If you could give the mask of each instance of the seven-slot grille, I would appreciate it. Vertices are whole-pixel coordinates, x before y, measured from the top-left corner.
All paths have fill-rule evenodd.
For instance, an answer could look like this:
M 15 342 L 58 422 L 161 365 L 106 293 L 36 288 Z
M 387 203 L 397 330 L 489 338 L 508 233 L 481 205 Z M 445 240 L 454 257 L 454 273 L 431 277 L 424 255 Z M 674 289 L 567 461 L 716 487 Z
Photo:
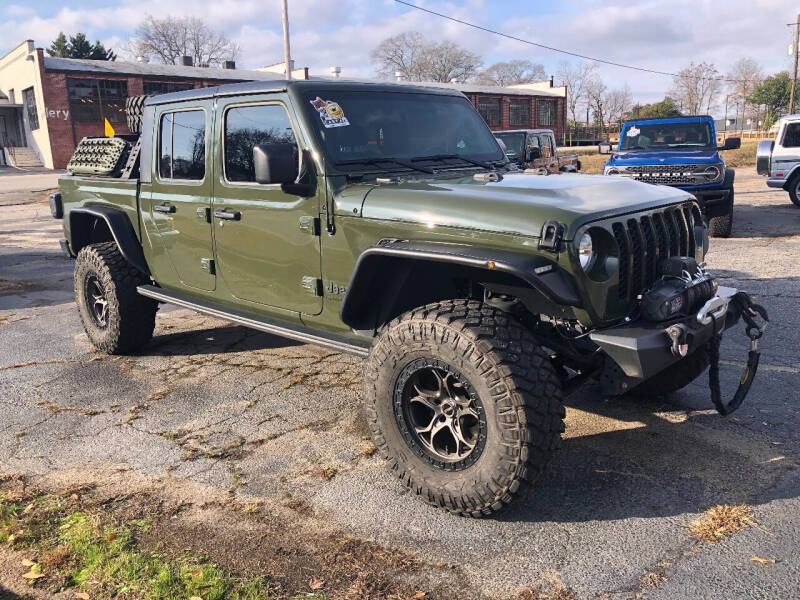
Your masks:
M 695 249 L 694 225 L 701 217 L 698 210 L 690 203 L 612 223 L 611 228 L 619 248 L 619 280 L 618 295 L 621 300 L 631 301 L 651 286 L 658 278 L 658 264 L 661 259 L 670 256 L 694 256 Z

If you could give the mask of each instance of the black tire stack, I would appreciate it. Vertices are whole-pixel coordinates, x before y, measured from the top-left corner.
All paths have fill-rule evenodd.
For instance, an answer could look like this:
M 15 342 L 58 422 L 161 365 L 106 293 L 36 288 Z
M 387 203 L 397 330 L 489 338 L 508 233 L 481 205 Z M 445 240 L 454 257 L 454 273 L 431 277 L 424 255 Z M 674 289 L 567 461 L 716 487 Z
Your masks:
M 144 104 L 149 95 L 137 95 L 135 96 L 131 96 L 126 99 L 126 112 L 128 128 L 132 134 L 141 134 L 141 129 L 142 117 Z

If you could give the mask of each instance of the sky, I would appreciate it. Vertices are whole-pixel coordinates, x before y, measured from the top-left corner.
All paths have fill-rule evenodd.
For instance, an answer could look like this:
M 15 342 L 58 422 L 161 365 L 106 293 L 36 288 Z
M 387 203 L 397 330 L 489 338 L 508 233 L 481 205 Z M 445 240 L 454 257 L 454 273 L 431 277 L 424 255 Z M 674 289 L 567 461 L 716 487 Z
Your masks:
M 760 63 L 767 74 L 791 67 L 788 52 L 793 30 L 785 24 L 794 21 L 800 5 L 786 0 L 544 0 L 416 0 L 421 6 L 525 39 L 587 55 L 656 70 L 674 72 L 693 62 L 712 61 L 724 75 L 738 58 L 751 57 Z M 240 45 L 242 53 L 237 62 L 238 68 L 252 68 L 282 61 L 282 36 L 279 0 L 60 0 L 0 0 L 0 56 L 29 37 L 40 47 L 47 47 L 60 30 L 70 34 L 80 31 L 114 49 L 120 48 L 147 14 L 157 17 L 189 15 L 204 18 L 210 25 L 221 30 Z M 416 10 L 389 0 L 289 0 L 292 53 L 296 66 L 310 66 L 311 74 L 327 75 L 331 66 L 341 66 L 343 77 L 367 77 L 375 75 L 369 52 L 386 37 L 405 31 L 416 30 L 432 40 L 450 40 L 482 56 L 485 66 L 501 60 L 526 59 L 543 64 L 548 75 L 557 73 L 560 61 L 576 59 L 485 33 Z M 600 65 L 599 73 L 609 88 L 629 86 L 636 101 L 647 102 L 661 99 L 671 86 L 671 77 Z

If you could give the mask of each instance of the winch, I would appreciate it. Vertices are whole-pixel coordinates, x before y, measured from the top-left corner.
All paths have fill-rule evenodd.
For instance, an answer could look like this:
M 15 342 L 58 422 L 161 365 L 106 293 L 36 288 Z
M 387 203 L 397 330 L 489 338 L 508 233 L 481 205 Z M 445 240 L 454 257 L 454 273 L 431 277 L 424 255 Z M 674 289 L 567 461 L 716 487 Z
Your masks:
M 644 319 L 654 322 L 662 322 L 679 317 L 687 316 L 696 312 L 717 293 L 717 284 L 704 270 L 705 263 L 699 263 L 692 257 L 670 257 L 661 261 L 659 268 L 662 277 L 644 294 L 641 304 L 641 314 Z

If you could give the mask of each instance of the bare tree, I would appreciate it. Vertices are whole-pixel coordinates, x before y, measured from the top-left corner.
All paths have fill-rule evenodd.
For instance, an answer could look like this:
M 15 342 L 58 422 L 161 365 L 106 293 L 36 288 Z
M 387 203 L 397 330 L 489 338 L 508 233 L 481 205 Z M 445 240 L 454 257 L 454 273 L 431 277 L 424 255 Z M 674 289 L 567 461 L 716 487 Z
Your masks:
M 463 81 L 472 77 L 476 74 L 482 63 L 481 58 L 473 53 L 451 42 L 432 43 L 427 41 L 420 33 L 411 31 L 399 34 L 386 39 L 370 53 L 378 75 L 392 79 L 397 72 L 405 79 L 412 81 L 424 81 L 447 82 L 454 80 Z
M 573 122 L 577 122 L 577 110 L 579 106 L 586 106 L 588 102 L 587 97 L 587 89 L 589 84 L 595 78 L 596 68 L 595 63 L 581 62 L 574 66 L 566 60 L 560 63 L 557 76 L 563 84 L 567 86 L 567 106 Z
M 593 112 L 595 121 L 600 125 L 601 133 L 605 130 L 604 125 L 606 121 L 607 109 L 606 105 L 607 87 L 599 78 L 591 78 L 586 85 L 586 93 L 588 104 Z
M 518 59 L 507 62 L 499 62 L 492 65 L 480 73 L 476 79 L 477 83 L 485 85 L 507 86 L 511 85 L 528 83 L 545 80 L 546 76 L 543 64 L 534 63 L 529 60 L 523 59 Z
M 632 94 L 629 85 L 609 91 L 605 93 L 604 103 L 604 111 L 608 118 L 609 122 L 619 122 L 623 120 L 625 116 L 632 110 L 633 106 Z
M 737 116 L 740 116 L 740 125 L 744 127 L 744 121 L 747 115 L 748 108 L 752 108 L 753 104 L 749 104 L 749 100 L 757 86 L 763 81 L 764 77 L 763 70 L 759 63 L 752 58 L 746 57 L 738 60 L 733 66 L 727 76 L 729 80 L 728 87 L 729 96 L 734 99 L 734 103 L 737 108 Z
M 182 56 L 191 56 L 195 65 L 219 64 L 226 60 L 235 60 L 240 51 L 239 47 L 222 33 L 214 30 L 198 17 L 168 17 L 164 19 L 157 19 L 149 15 L 136 29 L 136 36 L 129 41 L 127 53 L 134 56 L 170 64 L 178 64 Z
M 681 111 L 685 114 L 698 114 L 710 111 L 710 107 L 714 104 L 714 100 L 721 88 L 721 81 L 719 73 L 714 64 L 703 62 L 696 64 L 692 62 L 689 66 L 683 69 L 674 77 L 673 84 L 670 94 L 680 106 Z

